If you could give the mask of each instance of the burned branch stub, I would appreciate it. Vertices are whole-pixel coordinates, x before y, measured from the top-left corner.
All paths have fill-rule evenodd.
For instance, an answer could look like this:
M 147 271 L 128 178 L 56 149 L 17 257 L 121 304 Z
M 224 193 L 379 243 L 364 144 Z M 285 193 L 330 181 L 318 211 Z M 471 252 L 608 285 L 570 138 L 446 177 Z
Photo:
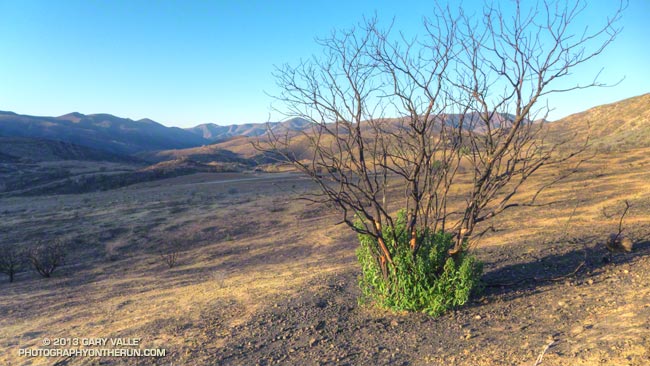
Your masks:
M 633 247 L 634 243 L 629 237 L 623 234 L 624 228 L 623 223 L 624 219 L 628 212 L 631 207 L 628 200 L 624 201 L 625 206 L 619 218 L 618 223 L 617 232 L 610 234 L 605 244 L 606 248 L 609 253 L 608 259 L 611 263 L 613 253 L 628 253 L 633 251 Z M 603 215 L 609 219 L 613 216 L 608 214 L 603 208 Z

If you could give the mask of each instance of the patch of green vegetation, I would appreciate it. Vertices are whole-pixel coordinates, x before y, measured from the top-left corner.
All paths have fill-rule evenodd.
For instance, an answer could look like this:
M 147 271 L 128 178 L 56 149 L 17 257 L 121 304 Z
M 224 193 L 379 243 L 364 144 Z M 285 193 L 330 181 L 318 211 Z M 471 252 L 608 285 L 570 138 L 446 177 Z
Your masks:
M 448 256 L 448 251 L 453 245 L 452 235 L 448 233 L 424 231 L 418 233 L 419 248 L 414 254 L 409 245 L 409 236 L 406 229 L 406 218 L 403 210 L 397 217 L 394 233 L 389 227 L 384 229 L 383 236 L 391 253 L 394 265 L 389 267 L 388 275 L 384 276 L 374 250 L 377 246 L 376 239 L 368 235 L 359 235 L 360 246 L 357 251 L 357 258 L 363 270 L 359 278 L 359 284 L 362 291 L 360 302 L 373 302 L 382 307 L 398 311 L 412 311 L 423 312 L 433 316 L 439 316 L 451 309 L 459 307 L 467 303 L 471 295 L 478 290 L 482 273 L 482 263 L 465 250 L 453 257 Z

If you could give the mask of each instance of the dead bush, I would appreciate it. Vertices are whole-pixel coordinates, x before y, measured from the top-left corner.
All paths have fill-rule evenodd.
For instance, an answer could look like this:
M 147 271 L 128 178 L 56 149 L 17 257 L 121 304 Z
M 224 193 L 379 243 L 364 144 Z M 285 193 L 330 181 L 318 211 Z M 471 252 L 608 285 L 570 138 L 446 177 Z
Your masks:
M 9 278 L 9 282 L 13 282 L 16 273 L 23 267 L 24 263 L 24 254 L 16 245 L 8 244 L 3 244 L 0 248 L 0 273 L 6 274 Z
M 162 260 L 170 269 L 174 267 L 177 263 L 178 258 L 182 247 L 181 241 L 179 239 L 175 239 L 169 241 L 164 248 L 159 249 L 159 254 Z
M 67 243 L 61 239 L 53 239 L 55 240 L 43 242 L 27 251 L 27 257 L 33 269 L 40 275 L 45 278 L 49 278 L 56 269 L 64 264 L 67 250 Z

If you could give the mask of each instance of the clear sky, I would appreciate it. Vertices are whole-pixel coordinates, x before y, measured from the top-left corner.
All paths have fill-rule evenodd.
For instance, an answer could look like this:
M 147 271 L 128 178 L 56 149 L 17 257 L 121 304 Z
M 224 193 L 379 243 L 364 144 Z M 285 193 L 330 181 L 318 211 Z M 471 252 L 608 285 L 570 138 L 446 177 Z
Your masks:
M 281 119 L 270 109 L 271 99 L 267 94 L 277 94 L 272 72 L 275 64 L 294 63 L 319 51 L 313 38 L 327 36 L 334 28 L 347 28 L 376 13 L 380 20 L 388 22 L 394 17 L 398 29 L 411 32 L 420 27 L 422 17 L 432 12 L 431 1 L 388 0 L 328 1 L 150 1 L 140 0 L 110 1 L 90 0 L 66 1 L 0 0 L 0 109 L 23 114 L 55 116 L 75 111 L 83 113 L 108 113 L 133 119 L 150 118 L 169 126 L 189 127 L 200 123 L 235 124 Z M 622 20 L 623 32 L 607 51 L 572 76 L 581 81 L 590 80 L 603 67 L 602 81 L 613 82 L 626 77 L 618 86 L 566 94 L 549 101 L 554 110 L 549 119 L 555 119 L 598 105 L 650 92 L 650 0 L 631 0 Z M 583 26 L 589 21 L 602 22 L 611 9 L 613 0 L 590 1 Z M 479 0 L 464 1 L 464 8 L 478 8 Z

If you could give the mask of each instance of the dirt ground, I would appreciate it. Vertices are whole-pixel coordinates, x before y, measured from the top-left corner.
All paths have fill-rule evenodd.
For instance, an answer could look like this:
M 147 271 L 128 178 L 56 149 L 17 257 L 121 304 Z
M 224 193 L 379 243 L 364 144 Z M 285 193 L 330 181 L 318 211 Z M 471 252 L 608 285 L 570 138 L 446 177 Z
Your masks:
M 650 365 L 650 180 L 650 152 L 646 149 L 595 156 L 567 181 L 549 190 L 544 198 L 561 202 L 550 207 L 512 210 L 493 223 L 498 230 L 484 238 L 474 251 L 485 264 L 484 291 L 465 307 L 437 319 L 420 314 L 397 314 L 357 303 L 356 238 L 328 208 L 296 200 L 301 193 L 314 189 L 309 181 L 294 174 L 200 174 L 135 185 L 112 191 L 89 194 L 0 198 L 0 240 L 25 245 L 57 237 L 67 238 L 71 248 L 65 265 L 47 280 L 30 271 L 20 272 L 14 283 L 0 282 L 0 364 L 9 365 L 531 365 L 588 365 Z M 139 348 L 166 349 L 165 357 L 28 357 L 19 355 L 20 349 L 46 348 L 43 340 L 95 338 L 140 338 Z M 616 229 L 617 219 L 604 217 L 603 212 L 620 212 L 624 198 L 633 206 L 625 221 L 626 233 L 636 242 L 633 254 L 615 254 L 612 264 L 605 261 L 604 239 Z M 160 252 L 169 250 L 171 243 L 180 243 L 178 261 L 172 269 L 163 262 Z M 542 172 L 529 190 L 553 177 L 552 172 Z

